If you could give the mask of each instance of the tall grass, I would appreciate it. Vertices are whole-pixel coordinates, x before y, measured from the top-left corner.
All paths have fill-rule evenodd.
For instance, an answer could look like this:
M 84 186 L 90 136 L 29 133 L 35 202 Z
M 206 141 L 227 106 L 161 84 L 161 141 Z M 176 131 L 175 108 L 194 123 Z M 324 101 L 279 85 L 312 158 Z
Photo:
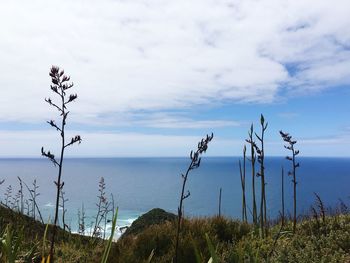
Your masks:
M 108 241 L 105 248 L 101 261 L 101 263 L 107 263 L 108 257 L 109 256 L 115 232 L 117 219 L 118 213 L 118 207 L 117 207 L 112 220 L 112 230 Z
M 33 187 L 31 190 L 29 187 L 25 182 L 24 180 L 23 183 L 28 191 L 31 197 L 28 201 L 30 201 L 32 204 L 31 215 L 35 220 L 36 218 L 36 211 L 38 212 L 41 222 L 44 223 L 44 221 L 41 212 L 37 203 L 37 197 L 41 194 L 37 192 L 39 187 L 37 184 L 36 179 L 34 179 L 33 183 Z

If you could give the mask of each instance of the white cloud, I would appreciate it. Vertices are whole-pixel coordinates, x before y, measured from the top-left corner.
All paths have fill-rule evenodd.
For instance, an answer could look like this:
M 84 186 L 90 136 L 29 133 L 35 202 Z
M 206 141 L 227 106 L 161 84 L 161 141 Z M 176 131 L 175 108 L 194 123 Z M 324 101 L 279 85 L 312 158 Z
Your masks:
M 348 17 L 350 2 L 345 0 L 331 1 L 304 0 L 284 1 L 271 0 L 257 1 L 250 0 L 240 1 L 185 0 L 173 1 L 114 1 L 110 0 L 92 1 L 66 1 L 55 2 L 39 0 L 27 2 L 17 1 L 2 2 L 0 10 L 0 85 L 2 93 L 0 100 L 0 120 L 41 121 L 47 118 L 47 107 L 42 98 L 50 95 L 48 71 L 50 65 L 56 64 L 65 68 L 76 84 L 74 91 L 78 93 L 79 101 L 71 108 L 76 114 L 73 120 L 87 119 L 91 122 L 99 122 L 106 113 L 120 114 L 135 110 L 156 110 L 189 108 L 197 104 L 206 104 L 223 100 L 232 100 L 248 102 L 271 102 L 275 99 L 284 84 L 288 84 L 291 90 L 318 89 L 334 85 L 350 83 L 348 71 L 350 64 L 350 21 Z M 291 77 L 285 68 L 285 64 L 295 64 L 298 70 Z M 171 126 L 168 121 L 163 126 Z
M 105 126 L 124 127 L 140 127 L 153 128 L 176 129 L 201 129 L 208 128 L 213 129 L 213 128 L 236 127 L 241 125 L 240 121 L 213 119 L 198 120 L 185 116 L 185 113 L 177 113 L 155 112 L 149 112 L 147 113 L 129 113 L 115 116 L 114 114 L 99 117 L 101 120 L 97 123 L 101 124 L 102 121 Z M 93 119 L 86 118 L 84 119 L 80 119 L 79 122 L 86 124 L 91 123 Z
M 101 131 L 99 132 L 79 132 L 83 140 L 80 145 L 75 145 L 66 149 L 66 156 L 71 157 L 130 157 L 140 156 L 144 157 L 163 156 L 187 156 L 191 150 L 196 148 L 198 143 L 202 137 L 194 136 L 166 135 L 158 134 L 126 133 L 120 133 Z M 56 132 L 38 131 L 0 131 L 0 142 L 2 149 L 0 157 L 40 157 L 40 150 L 43 145 L 45 150 L 49 150 L 54 154 L 59 152 L 59 137 Z M 241 142 L 217 137 L 210 144 L 208 152 L 209 156 L 218 156 L 233 155 L 232 149 L 236 149 L 241 148 Z M 71 131 L 71 136 L 79 133 Z
M 70 131 L 68 137 L 80 134 L 83 140 L 80 145 L 75 145 L 66 149 L 65 157 L 133 157 L 137 156 L 148 157 L 160 156 L 161 157 L 187 156 L 191 150 L 195 149 L 201 138 L 200 136 L 181 135 L 166 135 L 157 133 L 151 134 L 129 132 L 88 131 Z M 0 157 L 41 157 L 40 150 L 42 146 L 56 155 L 59 153 L 59 135 L 54 131 L 36 130 L 34 131 L 0 131 L 0 142 L 1 148 Z M 302 157 L 309 156 L 330 156 L 349 157 L 350 137 L 348 134 L 318 138 L 306 138 L 298 140 L 297 147 L 300 151 Z M 241 156 L 244 143 L 244 138 L 238 139 L 232 139 L 220 135 L 214 134 L 214 138 L 210 143 L 206 156 Z M 273 138 L 265 142 L 266 156 L 283 156 L 289 154 L 283 147 L 283 141 L 279 138 Z
M 239 126 L 240 124 L 234 121 L 220 120 L 212 120 L 196 121 L 186 118 L 182 118 L 184 119 L 156 119 L 149 121 L 144 121 L 140 122 L 140 124 L 146 127 L 158 128 L 179 129 L 195 129 L 208 128 L 212 129 L 215 128 L 230 127 Z

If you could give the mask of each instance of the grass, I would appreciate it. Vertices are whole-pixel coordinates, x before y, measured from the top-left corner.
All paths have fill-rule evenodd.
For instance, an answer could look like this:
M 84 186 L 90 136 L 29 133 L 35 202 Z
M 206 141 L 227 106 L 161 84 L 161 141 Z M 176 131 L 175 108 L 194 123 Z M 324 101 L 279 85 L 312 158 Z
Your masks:
M 7 227 L 11 226 L 13 238 L 13 246 L 18 239 L 19 242 L 19 250 L 16 256 L 16 262 L 40 262 L 43 256 L 47 257 L 49 253 L 49 241 L 51 236 L 53 225 L 49 225 L 48 227 L 46 243 L 44 237 L 46 225 L 39 222 L 30 217 L 24 215 L 4 207 L 0 205 L 0 237 L 4 238 Z M 56 262 L 80 263 L 81 262 L 100 262 L 107 244 L 107 241 L 97 238 L 93 238 L 70 233 L 58 227 L 57 238 L 55 249 Z M 105 262 L 115 262 L 115 243 L 112 243 L 108 260 Z M 3 248 L 0 248 L 0 262 L 11 262 L 4 258 Z M 27 252 L 33 251 L 32 256 Z
M 348 262 L 350 258 L 350 215 L 335 215 L 326 217 L 326 223 L 320 226 L 315 219 L 308 218 L 297 223 L 296 231 L 293 235 L 293 221 L 288 221 L 282 230 L 279 224 L 271 227 L 269 236 L 263 239 L 259 238 L 259 234 L 253 225 L 230 219 L 219 217 L 183 220 L 183 230 L 179 248 L 179 261 L 191 263 L 206 262 L 212 257 L 213 262 L 340 262 Z M 119 254 L 117 262 L 144 262 L 149 254 L 154 250 L 153 262 L 171 262 L 173 251 L 171 244 L 176 231 L 174 223 L 168 222 L 158 225 L 153 225 L 137 235 L 129 236 L 117 243 Z M 212 251 L 215 247 L 215 259 Z M 211 244 L 207 245 L 210 239 Z
M 207 262 L 211 257 L 213 262 L 325 262 L 350 262 L 350 214 L 323 215 L 321 209 L 314 209 L 318 216 L 306 217 L 297 223 L 295 235 L 293 232 L 293 220 L 286 221 L 282 230 L 279 221 L 269 229 L 269 235 L 262 240 L 259 236 L 259 232 L 255 225 L 223 217 L 194 218 L 182 220 L 182 234 L 179 244 L 178 262 L 191 263 Z M 108 262 L 121 263 L 160 262 L 158 263 L 172 262 L 177 225 L 176 218 L 171 216 L 166 220 L 157 220 L 157 213 L 153 212 L 153 216 L 143 217 L 137 224 L 137 231 L 133 231 L 115 243 L 89 237 L 69 233 L 59 228 L 57 234 L 57 246 L 55 250 L 56 262 L 76 263 L 81 262 L 101 262 L 101 258 Z M 44 235 L 46 226 L 38 221 L 4 207 L 0 205 L 0 237 L 5 237 L 9 227 L 13 230 L 12 244 L 18 246 L 16 258 L 17 262 L 41 262 L 42 256 L 45 252 L 45 242 Z M 0 262 L 15 262 L 4 259 L 4 252 L 1 248 Z M 110 250 L 109 257 L 106 259 L 106 249 Z M 46 257 L 49 251 L 46 247 Z

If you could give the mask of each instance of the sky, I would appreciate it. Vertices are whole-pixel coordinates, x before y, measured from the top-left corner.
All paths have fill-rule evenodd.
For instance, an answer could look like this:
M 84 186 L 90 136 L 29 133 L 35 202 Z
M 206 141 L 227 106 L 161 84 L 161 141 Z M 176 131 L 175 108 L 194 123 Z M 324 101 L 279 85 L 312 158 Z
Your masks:
M 78 93 L 78 99 L 68 107 L 70 112 L 66 126 L 68 137 L 80 134 L 83 140 L 81 144 L 67 148 L 66 157 L 79 157 L 186 156 L 202 137 L 213 132 L 215 136 L 207 151 L 208 156 L 240 156 L 251 124 L 260 133 L 259 119 L 262 113 L 269 124 L 266 134 L 266 155 L 275 156 L 287 155 L 278 130 L 288 132 L 298 141 L 297 146 L 301 156 L 335 156 L 350 157 L 350 1 L 296 0 L 291 1 L 269 0 L 183 0 L 171 1 L 149 0 L 89 0 L 61 1 L 35 0 L 31 1 L 3 0 L 0 4 L 0 157 L 40 157 L 41 146 L 57 154 L 59 150 L 59 134 L 45 122 L 53 119 L 59 121 L 58 112 L 44 102 L 45 98 L 57 99 L 50 89 L 49 69 L 53 64 L 63 68 L 74 84 L 72 93 Z

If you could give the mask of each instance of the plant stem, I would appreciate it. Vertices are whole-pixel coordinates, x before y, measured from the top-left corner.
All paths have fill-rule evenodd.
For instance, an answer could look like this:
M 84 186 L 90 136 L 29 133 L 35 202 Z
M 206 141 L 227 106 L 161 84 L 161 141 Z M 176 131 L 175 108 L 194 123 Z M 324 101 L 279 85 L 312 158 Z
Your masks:
M 64 133 L 65 125 L 66 114 L 65 110 L 63 89 L 61 89 L 61 95 L 60 93 L 62 104 L 62 112 L 61 133 L 61 151 L 60 158 L 58 175 L 58 179 L 56 183 L 57 188 L 56 197 L 55 215 L 54 220 L 53 233 L 51 238 L 50 255 L 50 259 L 52 263 L 54 262 L 54 250 L 55 238 L 57 230 L 58 211 L 59 209 L 59 197 L 61 189 L 61 185 L 62 169 L 63 161 L 65 146 L 65 131 Z
M 190 165 L 187 170 L 185 175 L 183 177 L 183 181 L 181 194 L 180 199 L 180 204 L 178 208 L 178 214 L 177 231 L 176 235 L 175 254 L 175 263 L 179 262 L 178 261 L 178 253 L 179 237 L 181 225 L 182 215 L 182 209 L 184 197 L 185 186 L 187 181 L 188 174 L 192 167 L 194 163 L 194 160 L 192 160 Z
M 219 195 L 219 217 L 221 217 L 221 204 L 222 192 L 222 188 L 220 188 Z
M 282 226 L 284 226 L 285 214 L 284 198 L 284 170 L 282 166 L 281 181 L 281 187 L 282 191 L 281 195 L 282 203 Z

